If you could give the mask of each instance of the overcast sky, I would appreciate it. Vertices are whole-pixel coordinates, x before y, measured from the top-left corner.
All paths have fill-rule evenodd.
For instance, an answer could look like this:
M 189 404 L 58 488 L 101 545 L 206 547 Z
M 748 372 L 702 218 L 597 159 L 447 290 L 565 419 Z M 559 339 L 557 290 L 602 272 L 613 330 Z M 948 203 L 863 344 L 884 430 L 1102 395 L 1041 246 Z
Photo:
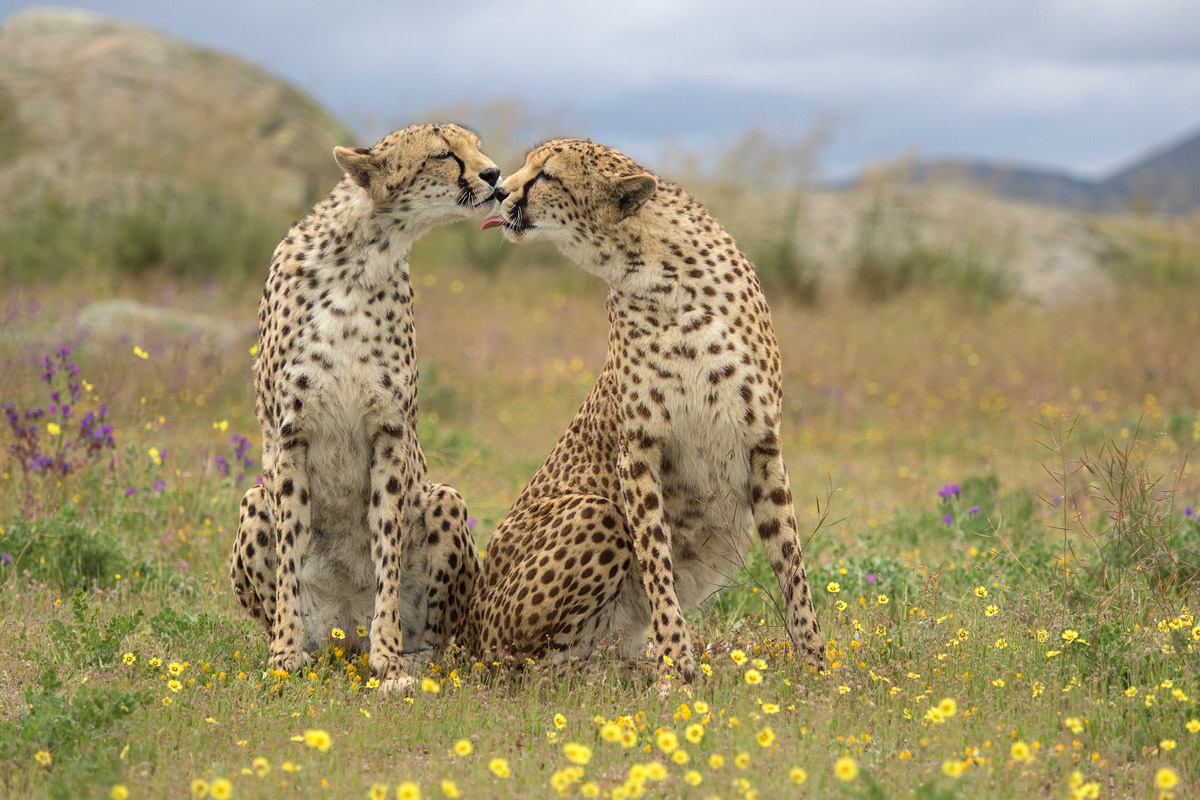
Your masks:
M 607 0 L 588 3 L 548 0 L 322 3 L 315 0 L 113 0 L 73 4 L 151 26 L 193 43 L 238 55 L 278 74 L 314 96 L 367 141 L 432 109 L 476 106 L 519 99 L 539 133 L 591 136 L 653 164 L 672 142 L 705 153 L 734 141 L 739 133 L 758 126 L 782 141 L 800 141 L 819 129 L 828 138 L 817 159 L 825 177 L 840 177 L 871 163 L 914 154 L 924 158 L 966 156 L 1053 167 L 1092 178 L 1119 167 L 1153 147 L 1167 145 L 1200 128 L 1200 0 L 843 0 L 836 2 L 753 0 Z M 26 5 L 0 0 L 0 17 Z

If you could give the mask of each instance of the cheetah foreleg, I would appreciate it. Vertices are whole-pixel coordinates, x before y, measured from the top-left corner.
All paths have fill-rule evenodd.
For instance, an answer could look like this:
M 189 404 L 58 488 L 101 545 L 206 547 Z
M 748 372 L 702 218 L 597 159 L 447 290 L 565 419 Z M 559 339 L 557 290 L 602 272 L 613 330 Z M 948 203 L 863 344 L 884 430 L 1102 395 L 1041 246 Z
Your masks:
M 299 570 L 309 549 L 311 534 L 311 513 L 307 467 L 308 442 L 295 431 L 281 431 L 282 442 L 274 472 L 276 542 L 277 554 L 275 612 L 273 617 L 270 647 L 270 663 L 274 668 L 293 673 L 309 659 L 303 650 L 304 636 L 299 607 Z
M 781 589 L 789 634 L 794 650 L 809 665 L 823 667 L 825 659 L 825 645 L 821 635 L 805 570 L 788 476 L 782 456 L 778 435 L 773 433 L 751 451 L 751 496 L 754 521 L 767 556 Z
M 671 531 L 664 518 L 660 477 L 662 442 L 643 434 L 623 437 L 618 463 L 618 471 L 628 519 L 633 535 L 635 554 L 641 569 L 643 587 L 649 601 L 656 653 L 660 672 L 673 670 L 687 682 L 693 681 L 695 666 L 690 645 L 690 639 L 675 588 L 671 555 Z
M 370 665 L 387 690 L 406 687 L 411 681 L 404 668 L 401 597 L 401 583 L 405 521 L 410 529 L 415 521 L 405 519 L 420 513 L 419 492 L 424 489 L 423 475 L 419 486 L 406 460 L 420 453 L 419 446 L 406 425 L 382 428 L 373 436 L 370 475 L 371 495 L 368 516 L 376 581 L 374 617 L 370 632 Z

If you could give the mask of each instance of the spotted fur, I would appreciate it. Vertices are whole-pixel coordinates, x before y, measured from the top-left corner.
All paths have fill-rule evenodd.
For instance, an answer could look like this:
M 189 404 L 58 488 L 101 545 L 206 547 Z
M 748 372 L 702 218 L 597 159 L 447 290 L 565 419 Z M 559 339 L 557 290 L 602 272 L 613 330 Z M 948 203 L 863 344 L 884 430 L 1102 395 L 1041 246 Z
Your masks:
M 607 359 L 590 394 L 570 426 L 491 537 L 469 612 L 464 638 L 483 658 L 588 655 L 600 642 L 623 640 L 628 655 L 641 654 L 650 628 L 659 664 L 690 681 L 696 665 L 682 611 L 703 601 L 731 579 L 756 527 L 782 591 L 790 638 L 797 655 L 811 665 L 823 664 L 825 648 L 813 608 L 780 440 L 782 366 L 769 312 L 753 266 L 722 227 L 683 188 L 659 179 L 616 150 L 585 140 L 556 140 L 531 150 L 522 167 L 496 189 L 506 236 L 513 241 L 550 239 L 574 262 L 608 282 L 609 340 Z
M 259 344 L 255 367 L 256 413 L 263 433 L 263 482 L 243 497 L 231 566 L 231 580 L 240 602 L 268 633 L 271 666 L 292 672 L 339 627 L 346 633 L 342 645 L 369 650 L 371 666 L 388 688 L 408 681 L 405 664 L 443 647 L 460 630 L 479 565 L 462 498 L 452 487 L 427 482 L 425 459 L 417 435 L 417 364 L 408 250 L 431 227 L 479 214 L 491 200 L 499 172 L 470 131 L 455 125 L 424 125 L 393 132 L 370 148 L 335 148 L 334 157 L 346 174 L 329 195 L 291 229 L 275 251 L 259 308 Z

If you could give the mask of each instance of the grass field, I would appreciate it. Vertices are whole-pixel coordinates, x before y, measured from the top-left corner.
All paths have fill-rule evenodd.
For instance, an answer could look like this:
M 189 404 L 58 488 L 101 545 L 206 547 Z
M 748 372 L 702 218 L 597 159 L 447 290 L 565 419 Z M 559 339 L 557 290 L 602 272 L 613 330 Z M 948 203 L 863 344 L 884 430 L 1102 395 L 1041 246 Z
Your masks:
M 378 696 L 366 665 L 334 649 L 291 677 L 266 671 L 266 640 L 237 607 L 225 570 L 240 495 L 256 477 L 259 441 L 249 380 L 254 318 L 266 257 L 241 281 L 173 283 L 154 271 L 127 278 L 101 269 L 47 283 L 4 281 L 0 400 L 8 405 L 0 483 L 0 795 L 63 797 L 760 797 L 1200 797 L 1200 597 L 1200 476 L 1188 458 L 1200 441 L 1200 254 L 1170 245 L 1168 269 L 1149 244 L 1123 264 L 1113 297 L 1041 308 L 1010 298 L 982 304 L 934 281 L 875 303 L 847 290 L 801 305 L 782 291 L 769 294 L 785 366 L 785 451 L 831 663 L 820 673 L 793 665 L 776 607 L 777 586 L 755 549 L 739 581 L 688 617 L 704 672 L 660 700 L 650 667 L 605 658 L 561 670 L 496 668 L 456 653 L 429 669 L 412 697 Z M 602 363 L 606 338 L 602 287 L 544 251 L 520 250 L 486 273 L 467 264 L 497 261 L 498 236 L 453 259 L 424 244 L 413 253 L 422 364 L 421 431 L 433 478 L 456 485 L 469 503 L 480 548 L 570 419 Z M 93 300 L 114 294 L 205 316 L 232 333 L 218 348 L 210 331 L 146 326 L 106 334 L 71 322 Z

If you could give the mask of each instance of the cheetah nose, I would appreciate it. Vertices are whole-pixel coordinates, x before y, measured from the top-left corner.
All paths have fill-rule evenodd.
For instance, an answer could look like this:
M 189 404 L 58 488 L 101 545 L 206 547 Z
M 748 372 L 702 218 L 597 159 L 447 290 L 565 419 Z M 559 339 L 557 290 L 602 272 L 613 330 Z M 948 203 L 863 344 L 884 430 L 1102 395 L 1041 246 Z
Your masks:
M 501 203 L 508 197 L 510 193 L 502 187 L 497 187 L 494 192 L 493 198 L 497 203 Z
M 480 172 L 480 178 L 488 184 L 488 185 L 495 186 L 502 172 L 496 167 L 491 167 Z

